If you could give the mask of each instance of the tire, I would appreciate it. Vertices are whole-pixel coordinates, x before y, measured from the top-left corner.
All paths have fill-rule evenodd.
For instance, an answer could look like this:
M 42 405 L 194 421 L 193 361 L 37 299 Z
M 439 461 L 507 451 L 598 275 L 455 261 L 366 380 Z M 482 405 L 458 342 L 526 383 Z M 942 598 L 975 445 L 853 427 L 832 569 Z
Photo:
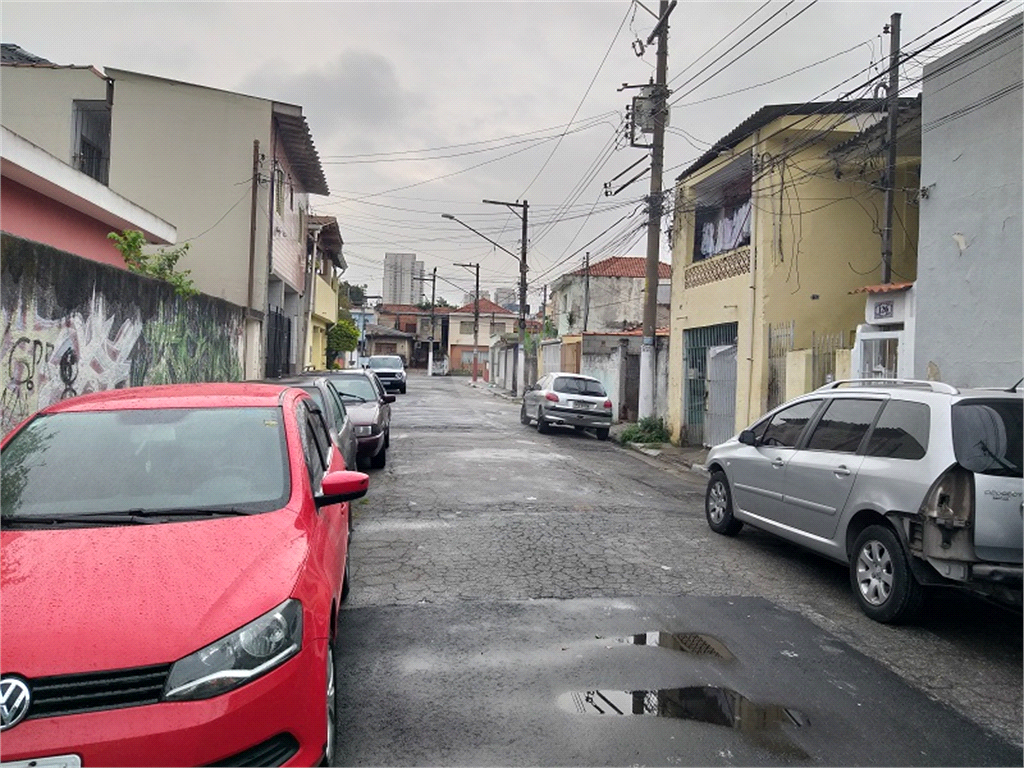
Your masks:
M 361 471 L 364 471 L 369 468 L 371 459 L 364 454 L 357 454 L 356 463 L 356 468 Z
M 388 428 L 385 432 L 384 445 L 384 449 L 389 448 L 390 444 L 390 431 Z
M 596 428 L 596 435 L 598 440 L 602 441 L 606 441 L 609 436 L 609 428 Z
M 382 447 L 380 451 L 370 459 L 370 467 L 377 469 L 383 469 L 386 465 L 386 457 L 387 449 Z
M 406 386 L 402 386 L 399 391 L 400 391 L 401 394 L 405 395 L 407 390 Z
M 525 401 L 521 407 L 520 416 L 520 420 L 521 424 L 526 425 L 530 425 L 530 419 L 527 413 L 526 408 Z
M 337 691 L 335 675 L 334 640 L 330 639 L 328 643 L 326 682 L 326 710 L 327 730 L 322 765 L 329 766 L 333 765 L 336 754 L 337 704 Z
M 705 497 L 705 512 L 708 525 L 714 532 L 727 536 L 734 536 L 742 529 L 743 525 L 742 521 L 736 520 L 733 515 L 733 505 L 731 497 L 731 490 L 725 473 L 719 470 L 712 473 L 707 485 Z
M 873 525 L 868 527 L 857 537 L 850 559 L 850 579 L 854 594 L 861 608 L 867 616 L 882 623 L 902 623 L 914 619 L 923 604 L 924 589 L 913 575 L 907 555 L 896 533 L 885 525 Z
M 542 434 L 546 434 L 550 432 L 550 427 L 546 420 L 545 420 L 543 416 L 542 409 L 538 407 L 537 416 L 537 431 Z

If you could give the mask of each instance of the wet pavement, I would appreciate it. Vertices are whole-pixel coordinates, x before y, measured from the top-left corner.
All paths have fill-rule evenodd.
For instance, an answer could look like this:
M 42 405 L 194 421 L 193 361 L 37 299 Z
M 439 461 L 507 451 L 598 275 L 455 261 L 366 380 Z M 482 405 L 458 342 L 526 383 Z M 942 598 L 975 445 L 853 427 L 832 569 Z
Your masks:
M 456 379 L 415 377 L 395 406 L 387 469 L 371 472 L 371 494 L 355 504 L 351 595 L 341 619 L 338 670 L 342 690 L 339 764 L 439 765 L 826 764 L 858 765 L 1021 764 L 1021 618 L 957 596 L 946 597 L 915 627 L 888 627 L 863 617 L 850 594 L 846 570 L 750 528 L 731 540 L 710 533 L 703 517 L 704 475 L 681 461 L 638 453 L 567 429 L 543 436 L 518 423 L 518 404 Z

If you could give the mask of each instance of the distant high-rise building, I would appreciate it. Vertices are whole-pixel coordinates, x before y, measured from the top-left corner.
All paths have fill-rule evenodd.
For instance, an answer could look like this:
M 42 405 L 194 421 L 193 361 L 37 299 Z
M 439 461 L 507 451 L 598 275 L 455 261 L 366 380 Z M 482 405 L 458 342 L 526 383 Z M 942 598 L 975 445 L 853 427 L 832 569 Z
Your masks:
M 424 300 L 424 265 L 422 261 L 417 261 L 415 253 L 385 253 L 383 268 L 382 295 L 384 304 L 418 304 Z
M 498 288 L 494 290 L 494 302 L 500 306 L 510 311 L 518 311 L 518 289 L 514 288 Z
M 463 295 L 463 305 L 470 303 L 475 301 L 476 295 L 472 292 L 465 292 Z M 488 292 L 482 289 L 479 294 L 481 299 L 488 298 Z

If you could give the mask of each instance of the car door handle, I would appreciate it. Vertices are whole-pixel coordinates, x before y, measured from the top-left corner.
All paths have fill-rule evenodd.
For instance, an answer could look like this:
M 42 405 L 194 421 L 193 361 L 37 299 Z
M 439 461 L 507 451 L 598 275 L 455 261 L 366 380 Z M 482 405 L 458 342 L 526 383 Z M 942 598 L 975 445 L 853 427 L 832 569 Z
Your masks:
M 771 466 L 777 468 L 783 467 L 785 463 L 783 459 L 777 458 L 771 462 Z
M 840 465 L 834 469 L 834 473 L 838 476 L 848 476 L 851 474 L 851 470 L 844 465 Z

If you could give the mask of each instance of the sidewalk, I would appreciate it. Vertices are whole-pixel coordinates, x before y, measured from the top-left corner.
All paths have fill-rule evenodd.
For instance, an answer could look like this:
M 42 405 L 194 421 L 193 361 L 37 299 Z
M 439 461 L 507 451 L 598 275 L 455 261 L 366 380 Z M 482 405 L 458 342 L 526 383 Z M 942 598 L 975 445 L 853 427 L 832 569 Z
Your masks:
M 610 428 L 610 436 L 621 448 L 639 453 L 668 469 L 674 470 L 683 469 L 704 472 L 703 467 L 708 452 L 707 448 L 699 446 L 676 446 L 670 443 L 650 444 L 631 443 L 621 444 L 616 437 L 630 424 L 626 423 L 617 423 Z M 521 402 L 521 399 L 512 392 L 496 385 L 479 380 L 475 383 L 467 379 L 467 385 L 512 402 Z

